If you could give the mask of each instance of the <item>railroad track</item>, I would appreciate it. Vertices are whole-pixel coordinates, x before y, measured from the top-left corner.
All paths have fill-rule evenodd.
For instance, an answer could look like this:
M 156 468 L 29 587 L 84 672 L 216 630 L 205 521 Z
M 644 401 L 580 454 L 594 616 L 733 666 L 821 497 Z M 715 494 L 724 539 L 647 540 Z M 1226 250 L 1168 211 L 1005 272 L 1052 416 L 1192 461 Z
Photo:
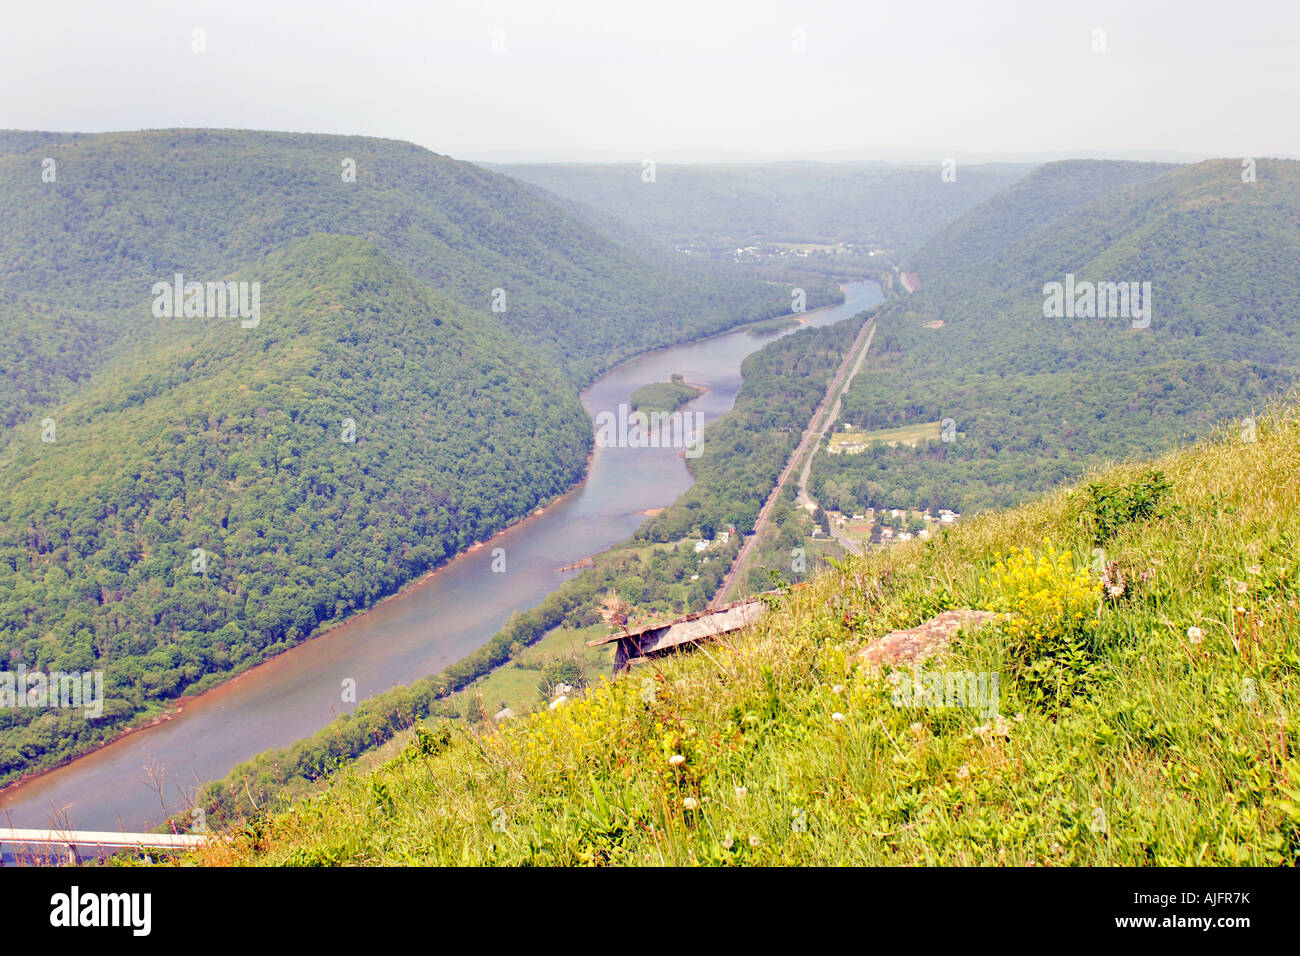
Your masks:
M 786 483 L 810 449 L 816 447 L 829 424 L 839 412 L 843 391 L 861 366 L 875 332 L 875 318 L 870 318 L 865 322 L 814 412 L 797 448 L 783 469 L 774 488 L 760 510 L 752 534 L 747 536 L 709 605 L 709 609 L 715 609 L 723 603 L 737 581 L 765 526 Z M 806 480 L 807 468 L 800 482 Z

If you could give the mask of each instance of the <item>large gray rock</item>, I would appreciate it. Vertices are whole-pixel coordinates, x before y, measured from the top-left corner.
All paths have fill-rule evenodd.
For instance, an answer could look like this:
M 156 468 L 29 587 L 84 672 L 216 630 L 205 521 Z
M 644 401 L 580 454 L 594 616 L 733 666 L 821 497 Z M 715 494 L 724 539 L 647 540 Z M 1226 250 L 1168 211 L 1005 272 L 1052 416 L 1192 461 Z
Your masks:
M 872 667 L 893 666 L 913 664 L 943 652 L 960 631 L 973 632 L 993 621 L 999 616 L 993 612 L 965 609 L 957 609 L 944 612 L 912 628 L 890 632 L 871 642 L 854 654 L 854 658 Z

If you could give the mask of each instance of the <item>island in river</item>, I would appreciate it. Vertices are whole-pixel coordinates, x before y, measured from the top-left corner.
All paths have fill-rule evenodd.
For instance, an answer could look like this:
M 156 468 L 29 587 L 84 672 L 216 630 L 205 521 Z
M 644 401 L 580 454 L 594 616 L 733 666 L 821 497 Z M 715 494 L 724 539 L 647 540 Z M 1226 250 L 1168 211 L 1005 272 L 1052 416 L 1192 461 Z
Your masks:
M 651 383 L 636 389 L 631 395 L 629 400 L 630 408 L 634 411 L 641 411 L 649 414 L 658 413 L 672 413 L 686 403 L 698 397 L 707 390 L 705 386 L 685 383 L 683 375 L 673 374 L 671 381 Z

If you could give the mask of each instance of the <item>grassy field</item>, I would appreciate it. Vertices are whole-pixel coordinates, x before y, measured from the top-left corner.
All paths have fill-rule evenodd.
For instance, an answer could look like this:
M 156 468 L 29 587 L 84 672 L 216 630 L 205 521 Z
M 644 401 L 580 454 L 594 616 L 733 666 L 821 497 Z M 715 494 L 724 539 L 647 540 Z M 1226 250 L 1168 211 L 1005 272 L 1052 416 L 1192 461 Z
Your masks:
M 901 445 L 915 446 L 923 441 L 939 440 L 941 436 L 941 422 L 935 421 L 889 429 L 869 431 L 843 431 L 834 433 L 829 437 L 830 447 L 835 448 L 849 445 L 879 442 L 894 446 Z
M 566 706 L 484 729 L 439 725 L 373 772 L 342 772 L 320 793 L 182 861 L 209 864 L 502 864 L 1293 865 L 1300 861 L 1300 764 L 1295 755 L 1300 662 L 1300 421 L 1289 407 L 1257 421 L 1252 442 L 1230 426 L 1214 439 L 1155 462 L 1120 466 L 1010 512 L 981 515 L 924 541 L 853 559 L 774 601 L 772 610 L 748 631 L 595 686 Z M 1009 615 L 997 624 L 961 637 L 943 660 L 927 662 L 926 675 L 998 675 L 997 713 L 926 695 L 899 699 L 899 686 L 854 660 L 854 651 L 893 629 L 912 626 L 949 607 L 984 608 Z
M 844 556 L 844 550 L 835 539 L 825 537 L 813 538 L 809 537 L 803 540 L 807 559 L 810 567 L 816 567 L 825 562 L 828 558 L 839 562 Z
M 545 704 L 537 687 L 545 661 L 558 658 L 574 658 L 580 662 L 587 680 L 594 683 L 611 672 L 613 658 L 613 644 L 587 648 L 586 642 L 609 634 L 609 628 L 602 623 L 584 628 L 557 628 L 506 664 L 475 682 L 452 698 L 460 705 L 463 714 L 465 705 L 475 698 L 481 699 L 483 707 L 489 716 L 506 706 L 521 715 Z

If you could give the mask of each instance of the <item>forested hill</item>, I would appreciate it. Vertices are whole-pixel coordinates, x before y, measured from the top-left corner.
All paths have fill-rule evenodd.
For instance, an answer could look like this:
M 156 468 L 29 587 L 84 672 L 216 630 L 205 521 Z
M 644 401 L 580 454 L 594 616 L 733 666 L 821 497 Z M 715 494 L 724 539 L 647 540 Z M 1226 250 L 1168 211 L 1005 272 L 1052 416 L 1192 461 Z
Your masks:
M 951 418 L 955 440 L 897 449 L 878 447 L 856 456 L 821 456 L 813 479 L 829 507 L 929 505 L 968 510 L 1012 504 L 1081 473 L 1090 463 L 1152 454 L 1229 416 L 1247 417 L 1300 377 L 1300 162 L 1259 159 L 1254 182 L 1244 182 L 1241 160 L 1217 160 L 1157 172 L 1127 164 L 1060 163 L 970 214 L 915 258 L 929 264 L 921 274 L 922 289 L 886 313 L 869 360 L 844 403 L 844 419 L 870 429 Z M 1152 302 L 1148 327 L 1137 317 L 1045 317 L 1045 285 L 1065 282 L 1068 273 L 1080 282 L 1150 283 Z
M 201 281 L 221 277 L 294 238 L 319 233 L 350 235 L 372 242 L 412 275 L 476 311 L 492 311 L 523 341 L 561 366 L 579 383 L 635 353 L 789 310 L 790 290 L 714 273 L 707 276 L 617 242 L 509 177 L 402 142 L 371 138 L 221 130 L 168 130 L 84 136 L 7 132 L 0 139 L 0 290 L 81 309 L 110 310 L 134 303 L 176 271 Z M 53 182 L 42 176 L 44 159 L 54 160 Z M 355 181 L 345 181 L 349 161 L 355 164 Z
M 970 272 L 994 267 L 990 259 L 1014 243 L 1052 225 L 1082 207 L 1109 194 L 1148 181 L 1175 168 L 1171 164 L 1091 160 L 1070 160 L 1046 164 L 934 232 L 921 246 L 902 260 L 905 268 L 921 273 L 923 284 L 966 276 Z
M 458 306 L 403 272 L 389 257 L 360 239 L 317 235 L 292 242 L 234 275 L 263 283 L 261 322 L 248 330 L 236 319 L 152 319 L 144 299 L 136 329 L 111 365 L 62 403 L 44 410 L 57 427 L 53 443 L 39 440 L 40 423 L 19 426 L 0 453 L 0 652 L 34 670 L 105 670 L 105 717 L 88 724 L 77 710 L 0 709 L 0 779 L 49 762 L 110 733 L 141 712 L 195 685 L 206 686 L 304 638 L 322 622 L 366 605 L 563 491 L 580 476 L 591 442 L 591 425 L 563 374 L 535 362 L 527 347 L 488 317 Z

